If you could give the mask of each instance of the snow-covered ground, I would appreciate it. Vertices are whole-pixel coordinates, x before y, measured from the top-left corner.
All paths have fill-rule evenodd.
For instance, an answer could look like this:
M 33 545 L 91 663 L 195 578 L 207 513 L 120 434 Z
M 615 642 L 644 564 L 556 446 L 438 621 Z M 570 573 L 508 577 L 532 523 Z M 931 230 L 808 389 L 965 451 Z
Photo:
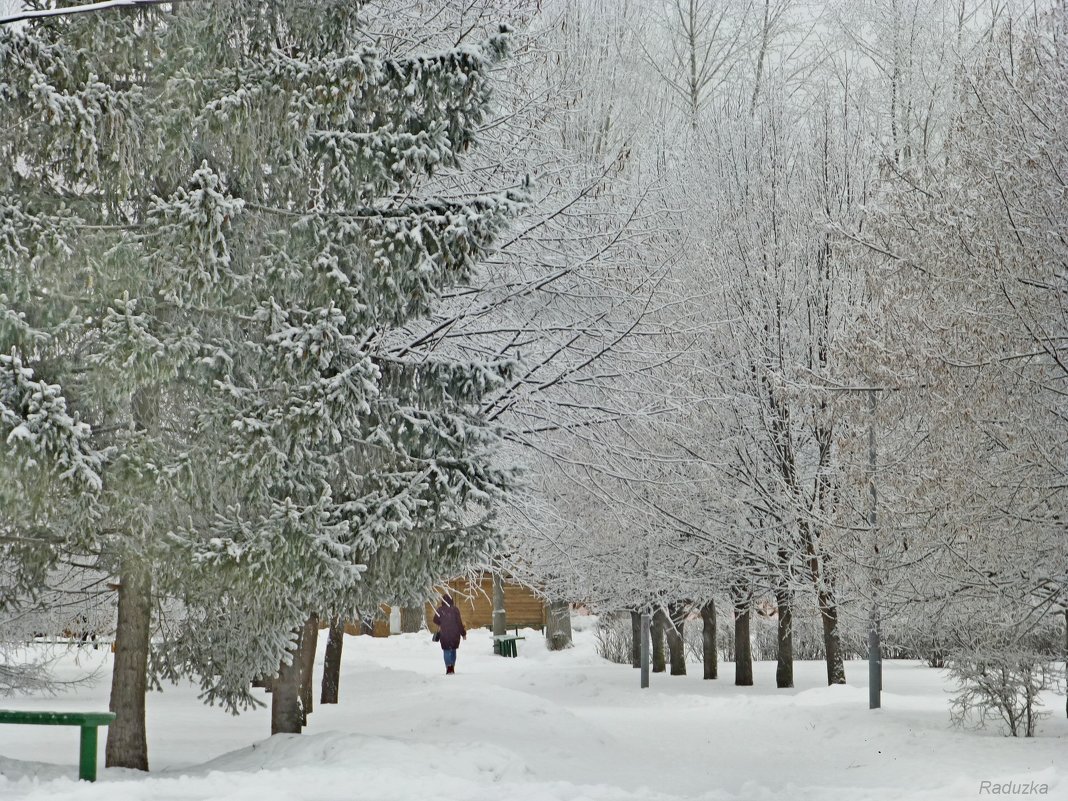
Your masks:
M 102 768 L 97 784 L 77 783 L 78 730 L 66 727 L 0 725 L 0 799 L 7 801 L 298 801 L 490 801 L 667 801 L 674 799 L 770 801 L 901 799 L 932 801 L 983 798 L 1007 782 L 1048 787 L 1047 799 L 1068 800 L 1068 729 L 1061 696 L 1048 699 L 1054 713 L 1034 740 L 951 729 L 944 673 L 913 662 L 886 662 L 882 711 L 868 711 L 865 664 L 848 664 L 849 685 L 827 688 L 822 663 L 797 663 L 795 690 L 774 690 L 774 663 L 757 663 L 755 688 L 734 688 L 732 664 L 722 665 L 719 681 L 702 681 L 699 663 L 686 678 L 654 675 L 651 689 L 640 691 L 638 671 L 599 659 L 590 618 L 577 618 L 576 647 L 560 654 L 547 652 L 540 634 L 526 630 L 518 660 L 493 657 L 488 631 L 474 631 L 461 649 L 456 676 L 445 677 L 439 650 L 427 634 L 346 640 L 340 705 L 316 708 L 304 735 L 269 738 L 269 711 L 261 709 L 236 717 L 200 704 L 192 687 L 171 687 L 149 696 L 148 716 L 151 774 Z M 2 699 L 3 708 L 106 710 L 109 653 L 84 648 L 76 654 L 82 665 L 102 663 L 98 683 L 55 697 Z M 67 676 L 76 672 L 72 654 L 60 666 Z

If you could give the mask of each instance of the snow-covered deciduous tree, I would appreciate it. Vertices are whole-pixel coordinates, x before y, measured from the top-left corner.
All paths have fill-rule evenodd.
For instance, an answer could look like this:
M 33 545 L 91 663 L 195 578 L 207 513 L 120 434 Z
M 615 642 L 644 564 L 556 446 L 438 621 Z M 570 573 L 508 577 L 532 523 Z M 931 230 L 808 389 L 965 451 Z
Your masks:
M 692 128 L 697 128 L 702 122 L 702 117 L 715 93 L 745 62 L 742 54 L 752 40 L 749 28 L 750 17 L 754 14 L 753 3 L 734 4 L 715 0 L 664 0 L 653 4 L 654 23 L 646 26 L 649 32 L 638 41 L 650 67 L 670 90 L 670 95 L 681 107 Z M 784 9 L 776 4 L 774 14 L 779 17 Z
M 898 390 L 884 394 L 879 414 L 896 425 L 884 480 L 898 543 L 888 561 L 901 572 L 892 582 L 919 647 L 975 665 L 997 652 L 1010 661 L 1013 653 L 1053 652 L 1054 615 L 1064 606 L 1065 586 L 1068 441 L 1065 437 L 1066 344 L 1068 340 L 1068 277 L 1065 273 L 1065 127 L 1068 80 L 1064 4 L 1054 3 L 1019 17 L 1007 16 L 959 67 L 955 94 L 960 100 L 943 158 L 923 165 L 887 163 L 880 200 L 863 239 L 875 264 L 872 285 L 874 319 L 860 345 L 874 381 Z

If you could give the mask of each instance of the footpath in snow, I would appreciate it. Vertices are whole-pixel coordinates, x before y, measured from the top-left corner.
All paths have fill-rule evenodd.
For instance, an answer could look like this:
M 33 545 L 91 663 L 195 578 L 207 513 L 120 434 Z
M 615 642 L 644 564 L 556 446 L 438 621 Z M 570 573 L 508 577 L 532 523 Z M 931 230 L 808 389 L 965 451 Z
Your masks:
M 560 653 L 547 652 L 540 634 L 526 630 L 518 660 L 493 657 L 489 632 L 473 631 L 460 651 L 457 676 L 445 677 L 439 650 L 427 634 L 346 639 L 339 706 L 316 706 L 304 735 L 270 737 L 269 709 L 260 709 L 236 717 L 198 703 L 194 687 L 169 687 L 148 697 L 150 774 L 101 767 L 98 783 L 77 783 L 78 730 L 65 727 L 0 725 L 0 798 L 4 801 L 442 801 L 654 801 L 743 799 L 747 801 L 867 800 L 946 801 L 992 797 L 996 789 L 1047 788 L 1050 801 L 1068 800 L 1068 729 L 1062 697 L 1049 698 L 1052 714 L 1034 740 L 1006 738 L 993 731 L 962 731 L 949 726 L 946 675 L 916 662 L 885 662 L 883 710 L 868 711 L 866 665 L 847 664 L 848 686 L 826 687 L 823 663 L 797 663 L 795 690 L 774 689 L 774 663 L 757 663 L 755 688 L 733 687 L 733 664 L 723 664 L 718 681 L 703 681 L 698 663 L 685 678 L 654 674 L 652 688 L 640 691 L 638 671 L 598 658 L 591 618 L 577 618 L 576 647 Z M 67 677 L 97 666 L 97 682 L 57 696 L 3 699 L 5 709 L 106 710 L 110 675 L 110 653 L 83 648 L 62 657 L 59 670 Z

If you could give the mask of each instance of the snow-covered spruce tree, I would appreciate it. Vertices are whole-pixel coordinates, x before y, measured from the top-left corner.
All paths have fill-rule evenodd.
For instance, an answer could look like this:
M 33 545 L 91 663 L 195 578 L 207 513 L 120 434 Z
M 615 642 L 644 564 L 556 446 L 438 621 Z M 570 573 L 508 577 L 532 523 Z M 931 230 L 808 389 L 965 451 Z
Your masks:
M 80 517 L 91 517 L 100 485 L 101 454 L 93 449 L 89 427 L 69 412 L 61 387 L 44 380 L 23 362 L 19 347 L 0 355 L 0 440 L 3 457 L 0 461 L 0 695 L 50 687 L 52 680 L 42 660 L 34 658 L 22 648 L 40 623 L 39 612 L 51 599 L 43 592 L 65 539 L 79 535 L 70 523 Z M 8 345 L 16 336 L 16 329 L 29 333 L 24 317 L 0 312 L 0 338 Z M 6 287 L 0 272 L 0 303 Z M 9 238 L 0 247 L 13 243 Z
M 508 375 L 508 363 L 398 357 L 386 348 L 392 330 L 429 311 L 443 287 L 465 282 L 517 204 L 514 193 L 441 200 L 421 191 L 430 172 L 458 166 L 488 103 L 487 69 L 502 53 L 505 37 L 425 56 L 385 59 L 368 47 L 360 26 L 360 3 L 231 1 L 64 18 L 0 34 L 3 100 L 14 123 L 3 143 L 3 218 L 13 244 L 3 251 L 4 315 L 26 321 L 27 334 L 3 340 L 26 360 L 47 362 L 107 453 L 101 514 L 87 524 L 88 549 L 119 579 L 119 612 L 108 764 L 147 769 L 143 708 L 153 598 L 171 594 L 185 600 L 187 614 L 154 663 L 164 675 L 199 672 L 207 699 L 237 706 L 249 702 L 248 679 L 294 664 L 292 635 L 312 613 L 344 612 L 396 585 L 418 587 L 485 550 L 492 537 L 488 511 L 510 476 L 490 463 L 496 435 L 474 411 L 480 398 Z M 276 728 L 299 731 L 301 709 L 290 703 L 276 719 Z

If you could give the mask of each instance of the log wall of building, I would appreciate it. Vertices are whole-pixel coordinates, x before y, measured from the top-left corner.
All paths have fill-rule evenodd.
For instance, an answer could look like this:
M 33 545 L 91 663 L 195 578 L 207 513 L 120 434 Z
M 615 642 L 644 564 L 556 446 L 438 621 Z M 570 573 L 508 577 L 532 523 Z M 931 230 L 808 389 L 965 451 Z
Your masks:
M 447 583 L 446 587 L 460 611 L 465 625 L 468 629 L 492 627 L 492 577 L 486 574 L 473 584 L 464 579 L 456 579 Z M 505 607 L 508 628 L 543 628 L 545 624 L 545 606 L 543 600 L 529 587 L 506 579 L 504 585 Z M 426 604 L 426 618 L 430 631 L 437 630 L 432 622 L 434 611 L 439 602 L 437 598 Z M 447 590 L 442 588 L 439 595 Z
M 448 592 L 460 610 L 465 626 L 469 629 L 492 627 L 492 576 L 485 574 L 473 583 L 463 578 L 454 579 L 439 588 L 434 599 L 425 603 L 425 620 L 428 629 L 433 632 L 438 628 L 432 623 L 434 611 L 439 603 L 441 595 Z M 545 603 L 529 586 L 505 579 L 504 587 L 507 628 L 545 628 Z M 370 632 L 374 637 L 388 637 L 390 633 L 390 622 L 391 606 L 383 604 L 379 609 Z M 345 626 L 346 633 L 352 635 L 365 634 L 357 623 L 349 622 Z

